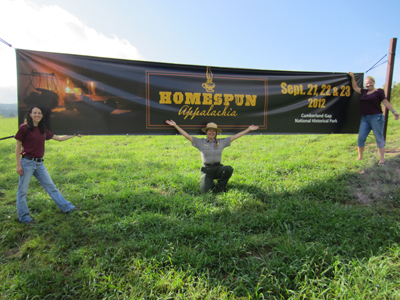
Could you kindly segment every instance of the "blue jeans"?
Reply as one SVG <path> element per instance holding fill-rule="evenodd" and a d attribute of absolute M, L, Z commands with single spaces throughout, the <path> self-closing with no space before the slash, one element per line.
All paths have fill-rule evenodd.
<path fill-rule="evenodd" d="M 382 113 L 379 114 L 369 115 L 362 116 L 359 130 L 358 143 L 358 147 L 365 147 L 365 142 L 371 130 L 372 130 L 375 136 L 376 141 L 378 148 L 385 148 L 385 142 L 383 132 L 385 119 Z"/>
<path fill-rule="evenodd" d="M 76 207 L 69 202 L 65 200 L 54 184 L 46 168 L 43 164 L 43 162 L 37 162 L 23 158 L 21 158 L 21 165 L 23 169 L 23 175 L 19 177 L 19 183 L 17 195 L 17 199 L 16 203 L 17 207 L 18 218 L 20 222 L 25 223 L 29 222 L 33 219 L 29 215 L 29 210 L 26 202 L 27 192 L 32 175 L 36 177 L 36 178 L 48 193 L 59 208 L 60 208 L 63 213 L 67 213 L 73 210 Z"/>

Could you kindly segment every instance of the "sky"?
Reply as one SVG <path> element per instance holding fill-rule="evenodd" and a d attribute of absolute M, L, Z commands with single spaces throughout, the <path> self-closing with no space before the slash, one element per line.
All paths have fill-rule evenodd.
<path fill-rule="evenodd" d="M 0 37 L 13 47 L 0 43 L 0 103 L 17 103 L 17 91 L 15 49 L 23 49 L 116 58 L 194 65 L 252 69 L 297 71 L 346 72 L 364 73 L 389 52 L 390 40 L 398 37 L 400 30 L 400 0 L 371 1 L 347 0 L 328 1 L 324 0 L 272 0 L 193 0 L 95 0 L 1 0 Z M 382 87 L 386 81 L 387 62 L 366 73 L 376 79 L 376 87 Z M 393 82 L 400 82 L 400 61 L 396 58 Z M 387 61 L 386 56 L 380 63 Z"/>

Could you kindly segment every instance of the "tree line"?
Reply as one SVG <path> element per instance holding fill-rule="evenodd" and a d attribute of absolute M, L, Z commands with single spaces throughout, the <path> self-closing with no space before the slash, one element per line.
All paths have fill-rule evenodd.
<path fill-rule="evenodd" d="M 9 118 L 13 118 L 18 116 L 18 107 L 16 103 L 14 104 L 1 104 L 0 102 L 0 117 Z"/>

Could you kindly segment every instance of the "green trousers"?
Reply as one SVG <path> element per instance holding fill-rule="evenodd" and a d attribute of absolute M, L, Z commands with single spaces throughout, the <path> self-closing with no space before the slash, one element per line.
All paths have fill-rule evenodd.
<path fill-rule="evenodd" d="M 233 173 L 233 168 L 230 166 L 223 166 L 221 163 L 220 165 L 209 167 L 203 166 L 201 169 L 201 175 L 200 188 L 202 193 L 205 193 L 214 188 L 214 180 L 219 178 L 218 185 L 224 189 Z"/>

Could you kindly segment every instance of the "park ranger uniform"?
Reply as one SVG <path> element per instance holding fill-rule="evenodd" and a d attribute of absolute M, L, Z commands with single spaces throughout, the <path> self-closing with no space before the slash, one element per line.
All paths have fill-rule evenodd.
<path fill-rule="evenodd" d="M 214 179 L 219 179 L 218 181 L 217 188 L 222 191 L 224 191 L 225 187 L 233 172 L 233 168 L 230 166 L 223 166 L 221 163 L 221 158 L 223 149 L 231 145 L 231 137 L 215 140 L 211 142 L 206 138 L 204 139 L 200 138 L 192 137 L 192 145 L 198 149 L 201 153 L 201 157 L 203 164 L 201 171 L 201 179 L 200 188 L 202 193 L 208 192 L 214 188 Z"/>

